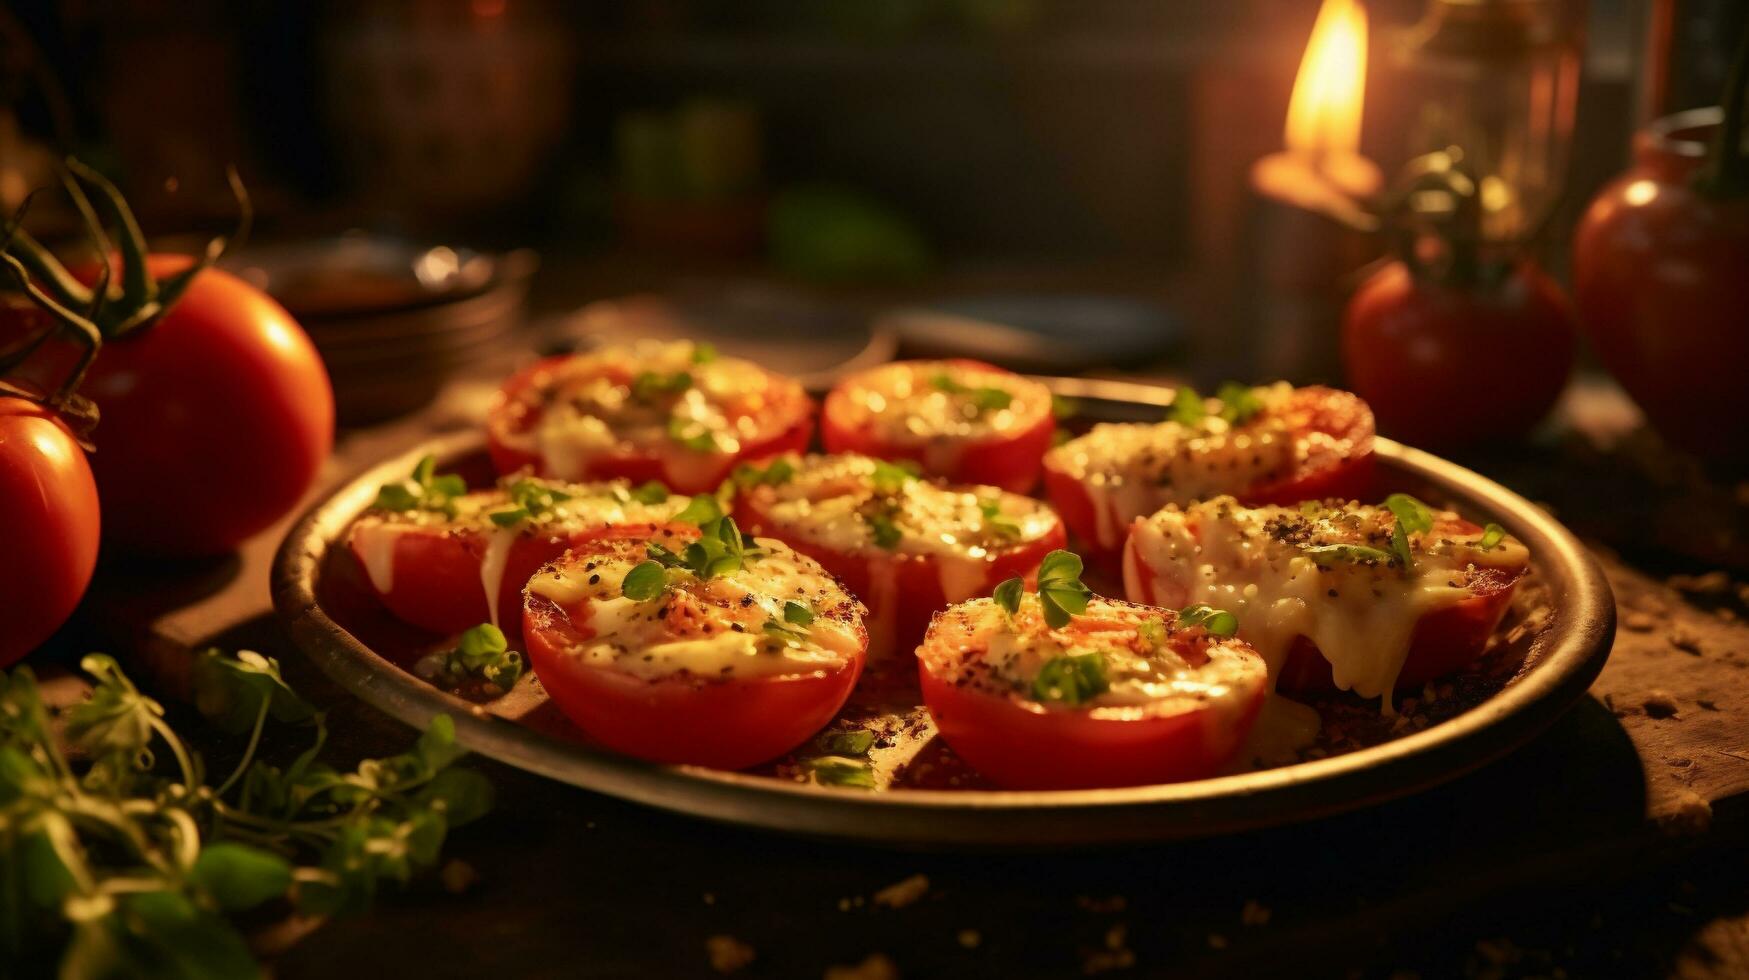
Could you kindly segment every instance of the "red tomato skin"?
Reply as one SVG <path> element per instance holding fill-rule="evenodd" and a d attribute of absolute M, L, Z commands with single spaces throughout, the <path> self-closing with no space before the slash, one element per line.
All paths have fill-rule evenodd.
<path fill-rule="evenodd" d="M 1371 405 L 1382 433 L 1421 447 L 1447 448 L 1520 435 L 1549 413 L 1565 386 L 1576 355 L 1577 329 L 1571 310 L 1555 281 L 1533 263 L 1521 261 L 1497 287 L 1458 288 L 1416 278 L 1401 261 L 1387 264 L 1362 283 L 1345 310 L 1342 332 L 1343 357 L 1349 385 Z"/>
<path fill-rule="evenodd" d="M 921 642 L 935 612 L 951 604 L 942 587 L 941 565 L 933 555 L 880 554 L 862 555 L 827 548 L 791 533 L 760 510 L 747 495 L 736 496 L 732 512 L 745 532 L 777 539 L 819 563 L 867 606 L 870 626 L 870 655 L 877 658 L 913 650 Z M 1060 522 L 1039 539 L 996 552 L 988 563 L 976 595 L 986 595 L 1000 582 L 1017 576 L 1030 581 L 1043 558 L 1051 551 L 1066 546 L 1066 534 Z M 876 585 L 884 575 L 891 575 L 894 584 L 890 602 L 883 601 L 884 591 Z"/>
<path fill-rule="evenodd" d="M 225 553 L 293 510 L 313 485 L 331 449 L 334 433 L 334 400 L 328 375 L 311 341 L 285 309 L 257 288 L 222 270 L 209 268 L 198 274 L 182 297 L 160 321 L 139 333 L 105 343 L 80 389 L 102 410 L 91 465 L 103 498 L 105 539 L 123 550 L 154 555 L 196 556 Z M 154 255 L 149 262 L 151 274 L 160 278 L 188 265 L 187 257 Z"/>
<path fill-rule="evenodd" d="M 1742 368 L 1749 359 L 1749 197 L 1719 198 L 1700 193 L 1691 183 L 1703 157 L 1677 152 L 1681 142 L 1691 143 L 1696 151 L 1712 136 L 1713 126 L 1680 126 L 1680 116 L 1657 122 L 1636 137 L 1636 166 L 1600 191 L 1581 220 L 1574 237 L 1572 281 L 1581 323 L 1594 350 L 1668 442 L 1708 458 L 1728 459 L 1749 454 L 1749 385 L 1742 384 Z"/>
<path fill-rule="evenodd" d="M 1398 689 L 1412 689 L 1465 668 L 1483 654 L 1489 638 L 1506 611 L 1524 568 L 1488 572 L 1474 585 L 1474 597 L 1422 616 L 1412 631 L 1409 651 L 1397 681 Z M 1309 637 L 1296 637 L 1277 678 L 1277 690 L 1290 693 L 1328 692 L 1336 689 L 1329 663 Z M 1179 589 L 1159 580 L 1141 557 L 1131 538 L 1127 540 L 1123 559 L 1125 580 L 1131 601 L 1178 607 L 1189 598 Z M 1470 522 L 1460 521 L 1452 525 L 1454 533 L 1474 534 L 1479 528 Z"/>
<path fill-rule="evenodd" d="M 794 422 L 768 438 L 743 445 L 739 453 L 724 457 L 721 465 L 703 478 L 692 482 L 672 480 L 658 456 L 648 453 L 599 457 L 591 460 L 584 473 L 567 477 L 576 481 L 624 479 L 639 483 L 653 480 L 665 484 L 674 493 L 691 494 L 714 492 L 739 464 L 789 452 L 804 453 L 812 440 L 814 429 L 814 405 L 803 395 L 803 409 Z M 516 373 L 502 385 L 488 412 L 487 433 L 488 451 L 496 471 L 502 475 L 524 472 L 537 476 L 549 476 L 541 456 L 509 443 L 505 433 L 514 423 L 509 413 L 517 395 L 532 385 L 540 375 L 570 359 L 570 354 L 544 358 Z"/>
<path fill-rule="evenodd" d="M 847 388 L 857 382 L 854 376 L 838 383 L 826 397 L 821 414 L 821 440 L 828 453 L 854 453 L 887 460 L 906 459 L 918 463 L 929 474 L 957 484 L 994 486 L 1013 493 L 1027 493 L 1037 484 L 1044 454 L 1051 446 L 1056 428 L 1055 417 L 1047 411 L 1036 423 L 1013 435 L 963 442 L 951 468 L 944 471 L 930 469 L 925 446 L 897 444 L 880 439 L 874 433 L 844 421 L 849 396 Z M 970 359 L 955 359 L 946 363 L 977 370 L 1010 373 L 984 362 Z"/>
<path fill-rule="evenodd" d="M 482 579 L 482 564 L 491 536 L 474 528 L 397 528 L 390 588 L 384 593 L 369 579 L 362 525 L 355 525 L 348 538 L 348 545 L 374 594 L 399 620 L 437 634 L 455 634 L 487 621 L 490 613 Z M 649 537 L 657 529 L 650 525 L 616 525 L 569 535 L 526 534 L 518 537 L 507 554 L 499 591 L 499 624 L 513 639 L 521 624 L 522 591 L 530 578 L 543 566 L 559 558 L 569 548 L 610 537 Z"/>
<path fill-rule="evenodd" d="M 91 580 L 99 549 L 100 517 L 98 490 L 84 452 L 63 423 L 44 407 L 19 398 L 0 398 L 0 542 L 4 542 L 5 554 L 0 569 L 0 668 L 13 664 L 49 638 L 70 616 Z"/>
<path fill-rule="evenodd" d="M 1032 790 L 1103 788 L 1178 782 L 1215 776 L 1232 761 L 1244 739 L 1232 738 L 1230 746 L 1211 739 L 1206 710 L 1139 719 L 1102 718 L 1080 712 L 1056 711 L 1030 706 L 996 694 L 957 685 L 933 674 L 921 660 L 919 676 L 924 701 L 944 740 L 974 769 L 1004 788 Z M 1238 719 L 1242 731 L 1249 730 L 1263 702 L 1266 690 L 1261 685 Z"/>
<path fill-rule="evenodd" d="M 865 664 L 866 652 L 861 651 L 836 670 L 801 675 L 719 681 L 667 678 L 650 682 L 619 671 L 587 665 L 567 651 L 570 646 L 585 639 L 566 612 L 545 597 L 526 596 L 523 629 L 530 663 L 549 696 L 587 737 L 619 753 L 656 763 L 697 765 L 730 770 L 742 769 L 774 759 L 800 746 L 832 720 L 848 698 Z"/>
<path fill-rule="evenodd" d="M 1279 478 L 1242 489 L 1233 495 L 1245 506 L 1290 505 L 1306 500 L 1370 498 L 1376 483 L 1376 455 L 1373 449 L 1374 421 L 1366 403 L 1351 394 L 1312 385 L 1295 391 L 1296 407 L 1312 414 L 1314 429 L 1351 440 L 1360 450 L 1346 455 L 1331 455 L 1307 460 L 1307 464 Z M 1099 544 L 1097 504 L 1081 480 L 1046 464 L 1043 474 L 1047 497 L 1069 530 L 1076 535 L 1079 552 L 1085 561 L 1115 572 L 1121 568 L 1125 539 L 1109 547 Z"/>

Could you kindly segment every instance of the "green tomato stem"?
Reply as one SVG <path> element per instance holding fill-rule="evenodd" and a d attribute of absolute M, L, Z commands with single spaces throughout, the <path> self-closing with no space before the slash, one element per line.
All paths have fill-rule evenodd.
<path fill-rule="evenodd" d="M 248 766 L 253 760 L 268 716 L 271 700 L 271 696 L 262 696 L 261 705 L 244 752 L 237 765 L 229 776 L 214 792 L 215 796 L 222 797 L 244 774 Z"/>

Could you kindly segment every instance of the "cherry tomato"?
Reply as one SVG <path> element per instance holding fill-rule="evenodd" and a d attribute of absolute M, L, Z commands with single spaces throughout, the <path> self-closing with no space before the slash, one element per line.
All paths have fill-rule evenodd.
<path fill-rule="evenodd" d="M 102 411 L 91 462 L 103 498 L 105 539 L 128 550 L 165 555 L 208 555 L 228 551 L 289 513 L 311 488 L 332 446 L 335 404 L 326 370 L 306 334 L 283 308 L 257 288 L 220 269 L 200 271 L 178 302 L 153 326 L 105 342 L 81 389 Z M 160 278 L 188 266 L 185 256 L 151 256 L 149 272 Z M 80 278 L 94 280 L 94 270 L 85 269 Z"/>
<path fill-rule="evenodd" d="M 1216 775 L 1234 758 L 1255 720 L 1266 693 L 1267 669 L 1262 659 L 1243 642 L 1211 636 L 1203 627 L 1181 627 L 1171 611 L 1096 597 L 1064 627 L 1052 630 L 1029 595 L 1012 617 L 988 598 L 954 606 L 936 618 L 918 652 L 922 696 L 943 738 L 968 764 L 1001 786 L 1019 789 L 1100 788 L 1183 781 Z"/>
<path fill-rule="evenodd" d="M 626 478 L 635 482 L 658 479 L 680 494 L 715 491 L 738 461 L 805 449 L 813 431 L 813 405 L 800 384 L 738 358 L 720 357 L 691 342 L 647 342 L 542 360 L 506 380 L 488 414 L 488 447 L 499 473 L 527 471 L 539 476 L 570 480 Z"/>
<path fill-rule="evenodd" d="M 1718 126 L 1688 112 L 1660 121 L 1636 138 L 1636 167 L 1600 191 L 1581 221 L 1574 238 L 1573 285 L 1582 324 L 1596 352 L 1668 441 L 1705 457 L 1734 457 L 1749 453 L 1749 385 L 1743 384 L 1742 369 L 1749 355 L 1749 187 L 1729 196 L 1704 192 L 1694 184 L 1706 141 Z"/>
<path fill-rule="evenodd" d="M 820 563 L 868 606 L 871 656 L 910 652 L 923 635 L 933 614 L 951 603 L 986 594 L 1005 578 L 1030 576 L 1047 553 L 1063 546 L 1067 538 L 1061 522 L 1047 506 L 1033 499 L 987 487 L 950 486 L 912 477 L 889 466 L 878 479 L 876 462 L 865 456 L 778 457 L 771 465 L 790 469 L 783 481 L 743 482 L 733 506 L 736 517 L 749 533 L 778 539 Z"/>
<path fill-rule="evenodd" d="M 1349 393 L 1319 386 L 1295 388 L 1279 385 L 1258 389 L 1262 409 L 1243 423 L 1214 438 L 1188 438 L 1177 422 L 1105 424 L 1047 453 L 1044 465 L 1045 484 L 1051 503 L 1083 544 L 1083 556 L 1115 569 L 1131 521 L 1166 506 L 1229 492 L 1246 504 L 1293 503 L 1308 499 L 1365 497 L 1374 481 L 1373 416 L 1365 402 Z M 1263 456 L 1260 439 L 1272 440 L 1274 456 Z"/>
<path fill-rule="evenodd" d="M 0 397 L 0 540 L 5 543 L 5 558 L 0 568 L 0 668 L 14 663 L 50 637 L 74 610 L 91 579 L 98 553 L 100 525 L 98 491 L 84 452 L 66 426 L 47 408 L 20 398 Z"/>
<path fill-rule="evenodd" d="M 548 694 L 582 732 L 610 749 L 650 761 L 740 769 L 775 758 L 803 744 L 830 721 L 846 701 L 865 663 L 867 643 L 860 605 L 813 562 L 775 542 L 767 542 L 768 553 L 749 560 L 738 570 L 706 579 L 678 570 L 648 599 L 625 596 L 627 575 L 647 559 L 645 541 L 617 539 L 594 542 L 571 552 L 533 577 L 525 593 L 524 632 L 531 664 Z M 681 550 L 689 536 L 664 530 L 655 539 Z M 807 622 L 790 610 L 791 605 L 806 609 Z"/>
<path fill-rule="evenodd" d="M 1552 279 L 1529 260 L 1520 261 L 1499 283 L 1456 286 L 1417 277 L 1400 261 L 1391 262 L 1367 278 L 1350 301 L 1343 322 L 1343 357 L 1349 384 L 1370 405 L 1382 433 L 1419 446 L 1439 449 L 1519 436 L 1548 413 L 1564 387 L 1576 354 L 1576 329 L 1567 302 Z"/>
<path fill-rule="evenodd" d="M 1037 481 L 1043 455 L 1050 446 L 1055 427 L 1050 391 L 1043 385 L 977 360 L 894 362 L 844 377 L 825 399 L 821 423 L 823 444 L 830 453 L 857 453 L 883 459 L 909 459 L 921 464 L 923 472 L 955 483 L 993 486 L 1016 493 L 1028 492 Z"/>

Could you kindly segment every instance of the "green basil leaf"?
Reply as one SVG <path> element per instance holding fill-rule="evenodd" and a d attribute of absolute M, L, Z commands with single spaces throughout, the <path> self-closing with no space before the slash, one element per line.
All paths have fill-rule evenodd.
<path fill-rule="evenodd" d="M 701 528 L 724 517 L 724 512 L 719 498 L 709 494 L 699 494 L 693 496 L 685 507 L 675 517 L 676 521 L 695 524 Z"/>
<path fill-rule="evenodd" d="M 1484 551 L 1488 551 L 1499 545 L 1504 539 L 1506 535 L 1504 528 L 1496 523 L 1488 523 L 1485 528 L 1482 535 L 1477 543 L 1477 549 Z"/>
<path fill-rule="evenodd" d="M 1033 699 L 1042 702 L 1060 702 L 1073 708 L 1109 689 L 1104 658 L 1098 651 L 1082 654 L 1070 654 L 1054 658 L 1046 663 L 1035 677 L 1031 690 Z"/>
<path fill-rule="evenodd" d="M 670 495 L 668 488 L 659 481 L 651 480 L 631 489 L 629 493 L 631 499 L 643 504 L 652 505 L 665 502 Z"/>
<path fill-rule="evenodd" d="M 872 766 L 868 762 L 845 759 L 829 758 L 812 760 L 807 764 L 816 782 L 823 785 L 865 789 L 873 789 L 875 784 Z"/>
<path fill-rule="evenodd" d="M 694 343 L 692 358 L 694 364 L 706 364 L 715 361 L 720 355 L 715 345 L 707 341 L 699 341 Z"/>
<path fill-rule="evenodd" d="M 502 528 L 514 527 L 531 518 L 530 512 L 523 508 L 517 507 L 507 510 L 492 512 L 488 515 L 493 524 Z"/>
<path fill-rule="evenodd" d="M 1208 416 L 1205 401 L 1192 386 L 1184 385 L 1177 389 L 1172 402 L 1168 409 L 1167 419 L 1188 426 L 1197 426 Z"/>
<path fill-rule="evenodd" d="M 784 611 L 784 620 L 788 623 L 804 627 L 812 624 L 816 618 L 814 613 L 808 606 L 793 600 L 785 602 Z"/>
<path fill-rule="evenodd" d="M 1323 566 L 1336 562 L 1364 563 L 1390 563 L 1395 557 L 1389 552 L 1369 546 L 1349 544 L 1330 544 L 1303 548 L 1301 553 Z"/>
<path fill-rule="evenodd" d="M 1263 410 L 1264 405 L 1253 387 L 1233 382 L 1227 382 L 1221 386 L 1216 397 L 1221 402 L 1220 417 L 1235 426 L 1244 425 Z"/>
<path fill-rule="evenodd" d="M 1224 637 L 1232 637 L 1238 632 L 1238 619 L 1233 613 L 1204 604 L 1194 604 L 1179 611 L 1178 622 L 1181 626 L 1190 627 L 1200 626 L 1213 635 Z"/>
<path fill-rule="evenodd" d="M 666 574 L 663 564 L 657 561 L 651 560 L 642 562 L 632 568 L 625 576 L 621 585 L 622 594 L 627 598 L 640 602 L 654 599 L 663 592 L 666 586 Z"/>
<path fill-rule="evenodd" d="M 190 873 L 192 883 L 207 892 L 223 910 L 248 909 L 285 894 L 292 884 L 291 864 L 282 856 L 250 845 L 221 841 L 206 845 L 200 852 Z"/>
<path fill-rule="evenodd" d="M 830 755 L 843 756 L 867 756 L 875 741 L 874 733 L 867 730 L 830 732 L 820 739 L 821 748 Z"/>
<path fill-rule="evenodd" d="M 998 605 L 1012 615 L 1018 612 L 1025 590 L 1024 581 L 1019 577 L 1012 577 L 998 584 L 992 594 L 993 598 Z"/>

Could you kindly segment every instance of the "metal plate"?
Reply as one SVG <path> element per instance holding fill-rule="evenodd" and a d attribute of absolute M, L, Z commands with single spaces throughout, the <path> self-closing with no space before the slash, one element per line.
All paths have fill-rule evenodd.
<path fill-rule="evenodd" d="M 1179 784 L 1085 791 L 1017 791 L 901 788 L 878 792 L 823 787 L 763 775 L 644 763 L 499 717 L 408 674 L 344 628 L 318 600 L 324 565 L 349 524 L 373 502 L 380 484 L 402 478 L 425 452 L 449 462 L 480 453 L 482 437 L 472 433 L 440 439 L 365 471 L 299 520 L 277 554 L 273 579 L 274 604 L 299 647 L 341 685 L 392 717 L 421 728 L 439 712 L 454 716 L 460 742 L 491 758 L 594 791 L 695 816 L 796 834 L 915 846 L 1091 845 L 1193 838 L 1309 819 L 1402 796 L 1470 771 L 1530 740 L 1582 696 L 1607 659 L 1614 632 L 1614 601 L 1602 572 L 1571 533 L 1535 505 L 1490 480 L 1429 454 L 1380 438 L 1377 447 L 1382 483 L 1428 494 L 1476 519 L 1497 521 L 1528 545 L 1534 574 L 1546 592 L 1546 615 L 1516 676 L 1471 708 L 1429 727 L 1341 755 L 1276 768 Z M 1153 386 L 1079 379 L 1042 379 L 1060 394 L 1082 399 L 1084 416 L 1097 419 L 1156 416 L 1173 391 Z"/>

